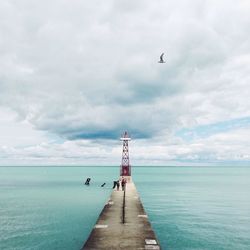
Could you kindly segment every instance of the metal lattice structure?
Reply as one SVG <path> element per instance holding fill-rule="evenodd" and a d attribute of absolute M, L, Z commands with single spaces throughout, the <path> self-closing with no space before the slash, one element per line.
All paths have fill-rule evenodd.
<path fill-rule="evenodd" d="M 124 133 L 120 139 L 120 140 L 123 141 L 122 159 L 120 171 L 120 175 L 123 176 L 131 176 L 131 167 L 129 161 L 129 150 L 128 141 L 132 140 L 131 139 L 128 134 L 129 133 L 125 132 Z"/>

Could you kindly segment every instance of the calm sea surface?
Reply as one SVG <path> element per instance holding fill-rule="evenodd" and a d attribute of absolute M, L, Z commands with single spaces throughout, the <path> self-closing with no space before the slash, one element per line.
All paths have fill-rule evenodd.
<path fill-rule="evenodd" d="M 134 167 L 133 172 L 133 178 L 151 222 L 159 239 L 163 249 L 183 250 L 188 249 L 215 250 L 226 249 L 234 250 L 250 250 L 250 168 L 244 167 L 151 167 Z M 76 250 L 80 249 L 90 232 L 111 192 L 112 182 L 119 175 L 119 169 L 114 167 L 0 167 L 0 249 L 16 249 L 20 250 L 39 249 L 53 250 L 60 249 Z M 88 188 L 82 184 L 87 177 L 92 177 L 91 184 Z M 104 182 L 108 183 L 103 189 L 99 186 Z"/>

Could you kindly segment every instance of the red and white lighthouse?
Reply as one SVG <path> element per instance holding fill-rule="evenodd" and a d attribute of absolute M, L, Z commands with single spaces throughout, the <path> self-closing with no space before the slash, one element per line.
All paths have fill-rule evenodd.
<path fill-rule="evenodd" d="M 131 176 L 131 167 L 129 161 L 129 150 L 128 141 L 132 140 L 131 139 L 126 131 L 119 140 L 123 141 L 122 159 L 120 171 L 120 176 Z"/>

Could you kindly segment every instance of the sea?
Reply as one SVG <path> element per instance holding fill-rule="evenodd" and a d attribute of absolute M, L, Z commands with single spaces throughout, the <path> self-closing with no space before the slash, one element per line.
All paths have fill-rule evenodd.
<path fill-rule="evenodd" d="M 250 250 L 250 167 L 161 167 L 152 166 L 142 167 L 132 167 L 132 176 L 146 211 L 162 248 L 168 250 Z M 72 167 L 50 167 L 0 167 L 0 250 L 6 250 L 51 250 L 61 249 L 70 250 L 79 250 L 87 239 L 104 205 L 112 192 L 112 185 L 119 175 L 119 167 L 100 167 L 96 166 Z M 84 185 L 86 178 L 91 178 L 89 186 Z M 105 183 L 104 187 L 100 186 Z"/>

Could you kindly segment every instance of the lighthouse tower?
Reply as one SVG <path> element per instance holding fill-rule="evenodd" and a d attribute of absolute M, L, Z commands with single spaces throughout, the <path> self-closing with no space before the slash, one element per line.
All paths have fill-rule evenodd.
<path fill-rule="evenodd" d="M 120 140 L 123 141 L 122 159 L 120 171 L 120 176 L 123 176 L 128 178 L 126 179 L 131 179 L 129 178 L 131 175 L 131 167 L 129 161 L 129 150 L 128 141 L 132 140 L 131 139 L 128 134 L 129 133 L 125 132 L 124 133 L 120 139 Z"/>

